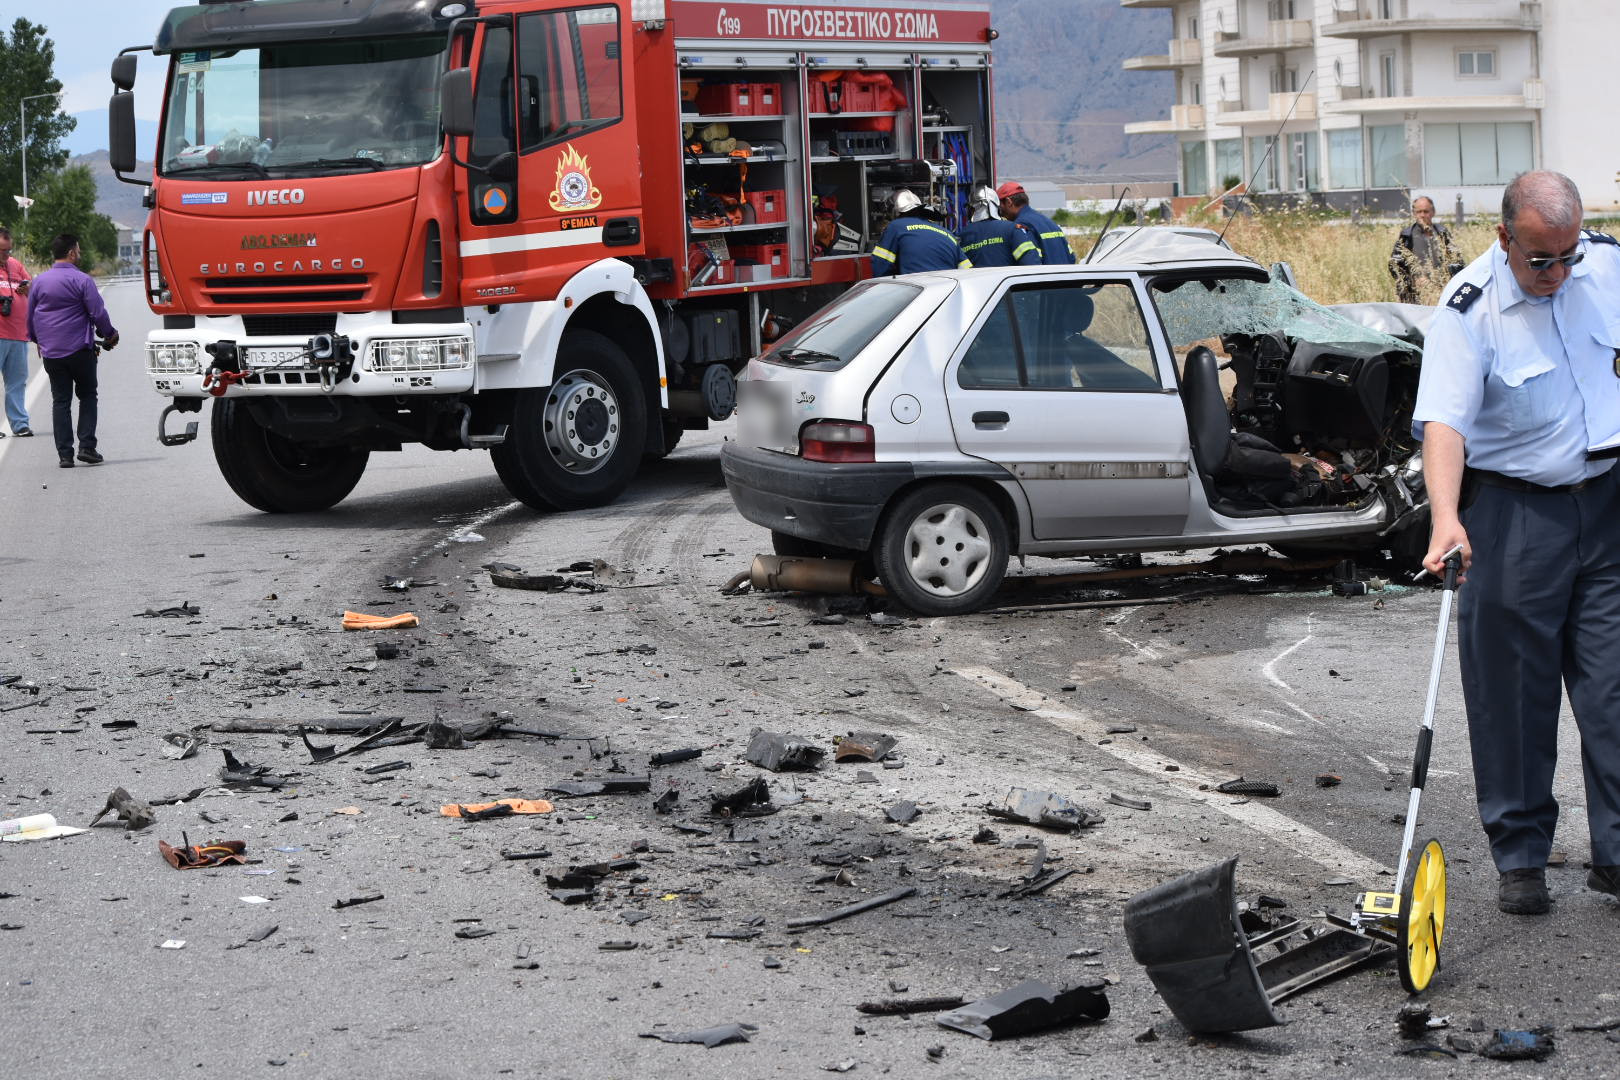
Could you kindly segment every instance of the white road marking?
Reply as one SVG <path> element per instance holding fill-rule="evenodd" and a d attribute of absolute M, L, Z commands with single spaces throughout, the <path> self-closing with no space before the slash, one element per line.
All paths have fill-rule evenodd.
<path fill-rule="evenodd" d="M 40 410 L 39 403 L 48 384 L 48 379 L 42 367 L 26 384 L 24 408 L 29 415 L 29 428 L 35 431 L 34 437 L 38 439 L 44 438 L 38 430 L 39 426 L 37 417 Z M 16 440 L 15 436 L 10 436 L 0 441 L 0 461 L 3 461 L 10 447 Z"/>
<path fill-rule="evenodd" d="M 1265 677 L 1273 684 L 1283 689 L 1291 692 L 1293 688 L 1276 675 L 1274 668 L 1281 661 L 1314 638 L 1314 633 L 1311 629 L 1313 615 L 1307 614 L 1307 634 L 1302 638 L 1280 653 L 1264 666 L 1262 670 Z"/>
<path fill-rule="evenodd" d="M 1390 869 L 1270 807 L 1254 801 L 1239 803 L 1227 802 L 1212 789 L 1224 780 L 1173 759 L 1162 752 L 1119 740 L 1100 745 L 1096 740 L 1107 737 L 1106 725 L 1088 714 L 1047 704 L 1042 693 L 986 667 L 968 667 L 955 670 L 959 676 L 979 683 L 996 695 L 1090 742 L 1094 748 L 1107 753 L 1162 786 L 1209 807 L 1298 854 L 1330 870 L 1372 884 Z M 1177 765 L 1177 772 L 1165 772 L 1166 765 Z M 1199 791 L 1200 784 L 1209 786 L 1210 791 Z"/>
<path fill-rule="evenodd" d="M 1117 625 L 1126 621 L 1133 617 L 1140 609 L 1135 607 L 1119 608 L 1115 621 L 1116 626 L 1102 626 L 1104 634 L 1123 642 L 1145 659 L 1150 660 L 1160 660 L 1160 654 L 1152 647 L 1139 644 L 1118 631 Z"/>

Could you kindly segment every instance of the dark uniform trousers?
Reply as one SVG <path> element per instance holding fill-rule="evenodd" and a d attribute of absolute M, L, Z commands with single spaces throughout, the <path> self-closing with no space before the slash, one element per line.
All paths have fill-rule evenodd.
<path fill-rule="evenodd" d="M 1566 688 L 1580 734 L 1593 861 L 1603 865 L 1620 865 L 1620 477 L 1616 468 L 1573 493 L 1530 493 L 1479 484 L 1465 495 L 1461 519 L 1472 544 L 1472 562 L 1459 597 L 1460 652 L 1479 811 L 1498 871 L 1544 866 L 1550 853 L 1559 807 L 1552 794 L 1562 688 Z"/>

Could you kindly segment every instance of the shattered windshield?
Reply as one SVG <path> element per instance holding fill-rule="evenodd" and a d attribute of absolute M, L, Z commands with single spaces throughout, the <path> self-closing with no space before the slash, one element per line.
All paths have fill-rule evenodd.
<path fill-rule="evenodd" d="M 1187 280 L 1161 280 L 1153 283 L 1154 296 L 1172 346 L 1179 350 L 1200 342 L 1232 335 L 1259 336 L 1274 333 L 1321 345 L 1357 348 L 1357 352 L 1420 351 L 1417 346 L 1355 322 L 1341 314 L 1311 300 L 1282 282 L 1232 278 L 1199 278 Z"/>
<path fill-rule="evenodd" d="M 359 41 L 306 42 L 233 50 L 201 50 L 176 53 L 162 136 L 160 170 L 165 176 L 222 179 L 260 179 L 357 173 L 422 164 L 438 156 L 441 141 L 437 89 L 447 39 L 438 35 Z"/>

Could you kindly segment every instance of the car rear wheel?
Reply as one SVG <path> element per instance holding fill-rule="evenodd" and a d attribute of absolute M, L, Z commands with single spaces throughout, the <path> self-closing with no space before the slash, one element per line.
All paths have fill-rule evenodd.
<path fill-rule="evenodd" d="M 878 531 L 875 557 L 881 580 L 889 593 L 913 611 L 928 616 L 964 614 L 980 609 L 998 589 L 1006 574 L 1010 542 L 1007 524 L 991 498 L 965 484 L 940 483 L 919 488 L 902 497 L 886 513 Z"/>

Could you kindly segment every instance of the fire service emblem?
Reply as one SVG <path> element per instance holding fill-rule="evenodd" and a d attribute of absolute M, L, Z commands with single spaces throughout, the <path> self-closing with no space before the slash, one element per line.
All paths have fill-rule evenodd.
<path fill-rule="evenodd" d="M 557 187 L 548 199 L 553 210 L 570 212 L 593 209 L 602 203 L 601 191 L 593 185 L 587 158 L 579 154 L 569 143 L 557 162 Z"/>

